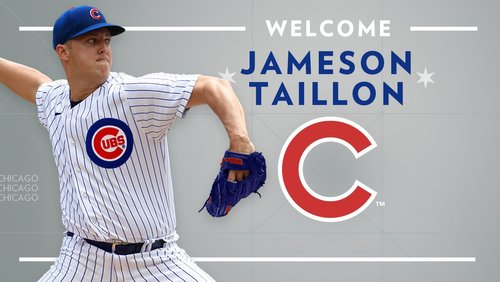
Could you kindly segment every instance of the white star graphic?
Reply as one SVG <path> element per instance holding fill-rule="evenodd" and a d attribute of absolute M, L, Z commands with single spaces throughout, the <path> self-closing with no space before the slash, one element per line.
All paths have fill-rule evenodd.
<path fill-rule="evenodd" d="M 233 78 L 233 76 L 237 73 L 229 73 L 228 67 L 226 67 L 225 73 L 219 73 L 219 74 L 223 79 L 228 81 L 232 83 L 236 83 L 236 82 Z"/>
<path fill-rule="evenodd" d="M 435 73 L 436 72 L 430 73 L 427 72 L 427 69 L 426 66 L 423 73 L 417 73 L 420 77 L 420 79 L 416 82 L 419 83 L 423 82 L 426 89 L 427 88 L 427 84 L 430 83 L 434 83 L 434 82 L 431 78 Z"/>

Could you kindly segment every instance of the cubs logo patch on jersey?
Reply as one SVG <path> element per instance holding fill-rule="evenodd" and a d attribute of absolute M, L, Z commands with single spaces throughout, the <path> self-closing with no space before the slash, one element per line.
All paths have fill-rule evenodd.
<path fill-rule="evenodd" d="M 133 146 L 133 138 L 132 133 L 127 124 L 120 120 L 112 118 L 106 118 L 96 121 L 89 129 L 86 139 L 86 147 L 89 158 L 98 166 L 106 168 L 116 168 L 124 164 L 129 158 L 132 152 Z"/>

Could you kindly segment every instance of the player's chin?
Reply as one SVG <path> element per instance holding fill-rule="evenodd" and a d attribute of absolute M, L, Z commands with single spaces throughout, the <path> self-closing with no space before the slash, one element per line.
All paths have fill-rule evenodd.
<path fill-rule="evenodd" d="M 101 76 L 107 78 L 109 75 L 111 70 L 111 66 L 108 64 L 100 64 L 97 69 L 97 73 Z"/>

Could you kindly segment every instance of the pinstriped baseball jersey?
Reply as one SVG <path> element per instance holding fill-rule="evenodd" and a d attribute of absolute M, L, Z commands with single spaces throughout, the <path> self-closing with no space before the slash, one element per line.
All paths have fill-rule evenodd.
<path fill-rule="evenodd" d="M 175 233 L 176 223 L 166 133 L 175 120 L 182 117 L 188 100 L 198 77 L 197 75 L 178 75 L 159 73 L 136 78 L 122 73 L 111 73 L 107 80 L 89 96 L 72 109 L 70 102 L 70 90 L 66 80 L 60 80 L 44 84 L 39 88 L 36 98 L 39 120 L 48 130 L 59 175 L 63 226 L 69 230 L 85 238 L 101 241 L 141 242 Z"/>

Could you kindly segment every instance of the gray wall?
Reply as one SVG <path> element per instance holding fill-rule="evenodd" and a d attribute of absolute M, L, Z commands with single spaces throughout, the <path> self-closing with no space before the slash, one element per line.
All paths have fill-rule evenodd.
<path fill-rule="evenodd" d="M 394 1 L 228 1 L 140 1 L 119 1 L 87 2 L 99 7 L 110 21 L 129 26 L 247 26 L 247 32 L 130 32 L 113 39 L 114 70 L 136 75 L 159 71 L 179 73 L 200 73 L 216 76 L 227 68 L 236 73 L 234 87 L 246 111 L 249 132 L 258 150 L 264 152 L 268 162 L 268 180 L 262 191 L 262 200 L 255 196 L 243 201 L 225 218 L 213 219 L 205 212 L 197 213 L 207 196 L 221 156 L 228 144 L 223 128 L 207 106 L 190 110 L 187 118 L 176 123 L 169 134 L 170 150 L 172 158 L 180 244 L 193 257 L 474 257 L 476 262 L 454 263 L 198 263 L 219 281 L 499 281 L 500 215 L 498 178 L 500 150 L 498 146 L 500 113 L 497 107 L 500 101 L 497 84 L 500 43 L 497 30 L 499 5 L 498 1 Z M 4 191 L 6 186 L 15 184 L 9 175 L 35 175 L 34 180 L 16 184 L 30 185 L 37 191 L 28 193 L 37 201 L 8 201 L 0 195 L 0 267 L 3 281 L 34 281 L 49 268 L 50 263 L 19 263 L 19 257 L 56 257 L 62 237 L 57 175 L 47 133 L 37 120 L 35 107 L 15 96 L 0 85 L 0 191 L 1 195 L 16 194 Z M 385 202 L 385 208 L 372 204 L 360 215 L 340 223 L 323 223 L 304 217 L 288 203 L 279 185 L 277 171 L 279 153 L 287 137 L 303 123 L 322 116 L 337 116 L 357 122 L 372 135 L 379 147 L 357 160 L 342 146 L 332 143 L 321 144 L 305 160 L 304 173 L 309 184 L 319 195 L 332 196 L 342 194 L 357 178 L 378 192 L 376 201 Z M 333 50 L 336 54 L 348 49 L 360 54 L 367 50 L 377 50 L 382 53 L 412 51 L 412 74 L 391 75 L 388 69 L 375 76 L 369 76 L 358 70 L 350 76 L 335 75 L 308 75 L 240 75 L 240 69 L 247 67 L 248 50 L 255 50 L 259 57 L 272 50 L 282 60 L 288 50 L 300 55 L 308 51 Z M 28 1 L 0 0 L 0 56 L 38 69 L 54 79 L 65 78 L 52 48 L 50 32 L 18 32 L 18 26 L 51 26 L 55 18 L 68 7 L 83 3 L 76 1 Z M 320 96 L 329 98 L 331 81 L 338 81 L 344 98 L 356 82 L 370 80 L 379 90 L 383 82 L 404 82 L 404 106 L 394 103 L 383 107 L 379 95 L 373 104 L 366 106 L 351 104 L 347 106 L 312 106 L 307 98 L 305 106 L 270 105 L 279 83 L 283 80 L 296 100 L 298 81 L 320 81 Z M 308 38 L 304 37 L 270 37 L 265 24 L 265 20 L 311 20 L 314 26 L 324 19 L 362 21 L 391 19 L 391 37 Z M 479 26 L 479 32 L 409 32 L 409 26 Z M 263 97 L 263 105 L 255 106 L 255 94 L 248 81 L 268 81 L 270 86 Z M 425 68 L 435 73 L 427 88 L 417 80 Z"/>

